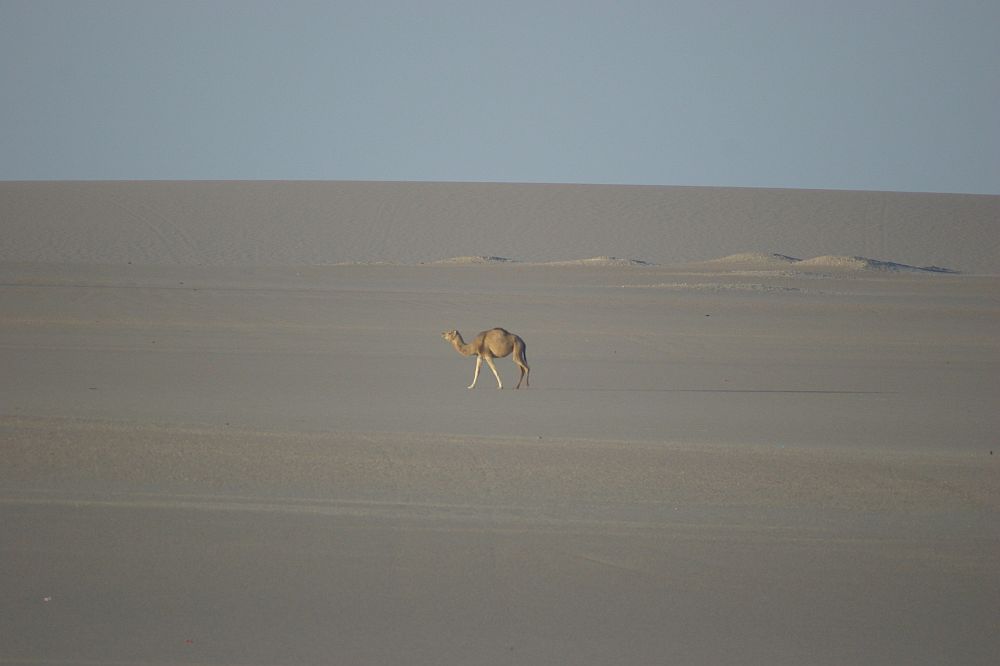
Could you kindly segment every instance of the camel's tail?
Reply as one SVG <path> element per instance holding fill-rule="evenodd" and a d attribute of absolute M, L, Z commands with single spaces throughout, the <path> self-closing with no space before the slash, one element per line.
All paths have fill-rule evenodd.
<path fill-rule="evenodd" d="M 530 367 L 527 360 L 526 351 L 526 345 L 523 340 L 519 336 L 516 338 L 515 353 L 515 360 L 520 368 L 522 377 L 525 382 L 526 387 L 530 387 Z M 517 386 L 520 387 L 520 379 Z"/>

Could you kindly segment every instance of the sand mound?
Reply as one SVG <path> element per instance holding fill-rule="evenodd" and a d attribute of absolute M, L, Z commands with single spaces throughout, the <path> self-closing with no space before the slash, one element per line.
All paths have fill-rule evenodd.
<path fill-rule="evenodd" d="M 496 256 L 474 255 L 476 256 L 465 256 L 448 258 L 430 262 L 431 265 L 467 265 L 496 264 L 515 263 L 514 259 Z"/>
<path fill-rule="evenodd" d="M 923 272 L 954 273 L 958 271 L 934 266 L 920 267 L 889 261 L 878 260 L 860 256 L 839 256 L 827 255 L 797 262 L 794 268 L 818 268 L 828 270 L 833 270 L 863 272 Z"/>
<path fill-rule="evenodd" d="M 610 256 L 599 256 L 582 259 L 551 261 L 523 262 L 508 257 L 481 255 L 473 255 L 448 258 L 427 262 L 427 265 L 473 265 L 496 264 L 522 264 L 540 266 L 607 266 L 612 267 L 651 266 L 651 263 L 637 259 L 629 258 L 621 258 Z"/>
<path fill-rule="evenodd" d="M 801 261 L 796 258 L 781 254 L 772 254 L 753 252 L 746 252 L 731 255 L 699 263 L 702 265 L 719 268 L 755 268 L 764 270 L 769 269 L 782 269 Z"/>
<path fill-rule="evenodd" d="M 0 182 L 0 218 L 3 222 L 0 262 L 111 265 L 259 266 L 323 266 L 347 262 L 373 262 L 414 265 L 449 257 L 460 258 L 484 253 L 531 263 L 578 257 L 639 257 L 659 265 L 679 265 L 749 249 L 782 248 L 797 257 L 856 255 L 893 258 L 914 266 L 941 265 L 989 275 L 1000 271 L 1000 236 L 996 233 L 1000 196 L 991 196 L 768 189 L 464 183 L 319 182 L 276 181 L 111 181 L 103 182 Z M 764 254 L 741 258 L 759 264 L 762 256 L 782 271 L 784 259 Z"/>
<path fill-rule="evenodd" d="M 861 256 L 848 256 L 826 255 L 804 260 L 782 254 L 771 254 L 748 252 L 729 255 L 716 259 L 691 264 L 692 267 L 728 271 L 760 271 L 764 272 L 781 271 L 795 272 L 832 271 L 845 273 L 854 272 L 912 272 L 957 273 L 955 270 L 933 266 L 919 267 L 896 262 L 872 259 Z"/>
<path fill-rule="evenodd" d="M 584 259 L 560 261 L 544 262 L 543 265 L 554 266 L 612 266 L 616 267 L 627 266 L 649 266 L 654 264 L 642 260 L 631 258 L 621 258 L 609 256 L 599 256 Z"/>

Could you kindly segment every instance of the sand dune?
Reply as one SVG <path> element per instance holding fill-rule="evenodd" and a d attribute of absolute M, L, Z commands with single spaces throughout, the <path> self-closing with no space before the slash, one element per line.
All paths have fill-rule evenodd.
<path fill-rule="evenodd" d="M 998 197 L 872 193 L 531 185 L 261 182 L 257 183 L 0 183 L 0 664 L 760 664 L 991 664 L 1000 650 L 995 617 L 1000 591 L 1000 444 L 1000 303 Z M 498 324 L 520 334 L 527 344 L 532 388 L 500 391 L 488 380 L 467 391 L 475 364 L 442 342 L 439 331 L 456 328 L 468 335 Z M 496 363 L 508 386 L 518 373 L 508 358 Z"/>
<path fill-rule="evenodd" d="M 958 272 L 954 270 L 937 266 L 917 267 L 890 261 L 879 260 L 856 256 L 849 257 L 835 256 L 823 256 L 797 262 L 795 268 L 815 268 L 835 269 L 853 271 L 898 271 L 950 273 Z"/>
<path fill-rule="evenodd" d="M 819 270 L 847 272 L 913 272 L 953 274 L 960 272 L 953 269 L 935 266 L 921 267 L 858 256 L 824 256 L 807 259 L 799 259 L 776 253 L 769 254 L 752 252 L 744 252 L 706 261 L 685 264 L 689 268 L 727 272 L 754 270 L 768 271 L 781 270 L 808 272 Z M 542 266 L 637 267 L 648 267 L 657 265 L 641 259 L 606 256 L 599 256 L 577 259 L 545 261 L 524 261 L 507 257 L 476 255 L 446 258 L 425 263 L 429 265 L 456 265 L 461 266 L 482 265 L 519 264 L 526 266 Z M 392 262 L 345 262 L 345 264 L 386 265 Z"/>
<path fill-rule="evenodd" d="M 605 256 L 597 256 L 588 258 L 572 260 L 541 262 L 542 265 L 559 266 L 589 266 L 620 267 L 629 266 L 633 267 L 650 266 L 651 262 L 633 258 L 624 258 Z"/>
<path fill-rule="evenodd" d="M 743 252 L 701 262 L 707 266 L 723 268 L 737 267 L 782 268 L 800 262 L 800 259 L 777 253 Z"/>
<path fill-rule="evenodd" d="M 289 182 L 0 182 L 0 219 L 3 225 L 0 262 L 71 262 L 97 264 L 235 265 L 322 265 L 353 262 L 427 263 L 452 257 L 497 256 L 528 262 L 570 261 L 603 256 L 634 258 L 661 265 L 703 261 L 740 252 L 784 252 L 797 257 L 840 256 L 877 257 L 912 266 L 943 266 L 968 273 L 1000 273 L 1000 196 L 802 190 L 457 183 Z"/>
<path fill-rule="evenodd" d="M 653 265 L 651 263 L 638 259 L 623 258 L 604 256 L 567 260 L 532 262 L 503 257 L 491 256 L 466 256 L 462 257 L 455 257 L 428 262 L 432 265 L 472 265 L 495 264 L 506 264 L 515 263 L 527 266 L 581 266 L 624 267 L 629 266 L 636 267 Z"/>
<path fill-rule="evenodd" d="M 478 255 L 474 256 L 453 257 L 444 259 L 440 259 L 429 263 L 436 265 L 474 265 L 511 263 L 517 260 L 504 257 L 490 256 L 484 256 Z"/>
<path fill-rule="evenodd" d="M 905 272 L 954 274 L 960 271 L 944 267 L 934 266 L 918 267 L 891 261 L 880 260 L 859 256 L 835 256 L 829 255 L 805 259 L 800 259 L 777 253 L 770 254 L 746 252 L 702 262 L 695 262 L 689 266 L 697 268 L 726 271 L 747 270 L 783 270 L 809 272 L 815 270 L 821 270 L 847 272 Z"/>

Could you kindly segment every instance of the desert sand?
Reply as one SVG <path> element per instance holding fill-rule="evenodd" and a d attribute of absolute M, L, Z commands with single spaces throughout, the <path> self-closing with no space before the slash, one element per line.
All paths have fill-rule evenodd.
<path fill-rule="evenodd" d="M 1000 467 L 1000 197 L 856 192 L 406 183 L 94 183 L 0 183 L 0 551 L 0 664 L 992 664 L 1000 650 Z M 526 341 L 532 387 L 511 391 L 519 372 L 509 357 L 496 361 L 507 390 L 487 374 L 469 391 L 475 360 L 457 355 L 439 334 L 457 328 L 467 339 L 494 325 L 516 332 Z"/>

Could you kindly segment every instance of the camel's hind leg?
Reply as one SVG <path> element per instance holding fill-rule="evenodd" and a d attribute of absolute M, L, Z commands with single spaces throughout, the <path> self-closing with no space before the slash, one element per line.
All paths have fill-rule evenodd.
<path fill-rule="evenodd" d="M 520 378 L 515 388 L 520 388 L 522 379 L 526 387 L 530 387 L 530 368 L 527 363 L 525 353 L 526 349 L 522 340 L 520 343 L 516 344 L 512 358 L 520 370 Z"/>
<path fill-rule="evenodd" d="M 488 356 L 485 359 L 487 363 L 492 371 L 498 383 L 498 388 L 502 390 L 503 386 L 499 374 L 492 358 Z"/>

